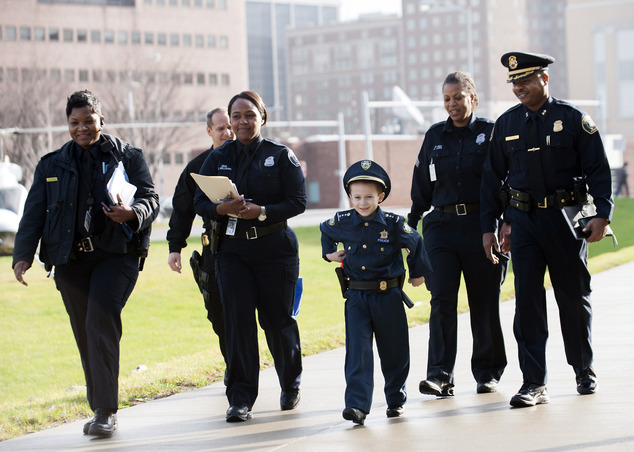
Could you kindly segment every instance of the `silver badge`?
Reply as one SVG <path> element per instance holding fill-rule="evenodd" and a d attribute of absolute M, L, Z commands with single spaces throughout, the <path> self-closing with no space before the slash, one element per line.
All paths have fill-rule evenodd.
<path fill-rule="evenodd" d="M 272 167 L 274 164 L 274 157 L 272 156 L 270 156 L 266 158 L 263 165 L 266 167 Z"/>
<path fill-rule="evenodd" d="M 484 133 L 481 133 L 477 136 L 476 140 L 476 144 L 480 145 L 486 141 L 486 137 Z"/>

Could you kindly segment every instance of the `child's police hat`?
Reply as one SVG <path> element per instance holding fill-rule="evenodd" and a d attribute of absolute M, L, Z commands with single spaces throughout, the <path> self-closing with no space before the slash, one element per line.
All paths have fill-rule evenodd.
<path fill-rule="evenodd" d="M 349 184 L 355 181 L 370 181 L 377 182 L 384 187 L 384 200 L 388 197 L 391 187 L 390 179 L 386 171 L 376 162 L 369 160 L 362 160 L 350 166 L 344 175 L 343 180 L 343 184 L 347 194 L 350 195 Z"/>
<path fill-rule="evenodd" d="M 537 71 L 541 69 L 547 68 L 548 65 L 554 63 L 555 59 L 551 56 L 543 54 L 539 54 L 519 52 L 507 52 L 501 58 L 501 64 L 509 69 L 507 81 L 509 83 L 525 78 L 529 77 Z"/>

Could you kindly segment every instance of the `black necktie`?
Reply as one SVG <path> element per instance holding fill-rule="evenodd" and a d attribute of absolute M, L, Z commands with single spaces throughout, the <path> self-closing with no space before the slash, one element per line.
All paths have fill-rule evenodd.
<path fill-rule="evenodd" d="M 528 120 L 528 132 L 527 139 L 528 161 L 529 177 L 531 193 L 536 202 L 543 203 L 546 196 L 546 188 L 542 168 L 540 142 L 538 129 L 539 117 L 539 113 L 535 112 L 530 112 Z"/>

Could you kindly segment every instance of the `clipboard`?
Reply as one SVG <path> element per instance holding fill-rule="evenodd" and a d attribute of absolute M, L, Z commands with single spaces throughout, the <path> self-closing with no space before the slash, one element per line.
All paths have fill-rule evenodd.
<path fill-rule="evenodd" d="M 229 197 L 226 195 L 230 194 L 230 197 L 236 198 L 239 197 L 238 191 L 234 183 L 227 176 L 207 176 L 194 173 L 190 174 L 199 187 L 208 198 L 212 202 L 216 204 L 220 203 L 219 199 L 223 199 Z"/>

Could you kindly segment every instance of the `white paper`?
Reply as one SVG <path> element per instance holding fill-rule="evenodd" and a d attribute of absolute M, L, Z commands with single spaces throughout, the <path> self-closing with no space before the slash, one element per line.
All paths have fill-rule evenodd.
<path fill-rule="evenodd" d="M 112 176 L 107 184 L 107 192 L 113 205 L 118 203 L 118 196 L 120 197 L 124 205 L 130 206 L 134 203 L 134 198 L 137 188 L 132 184 L 128 182 L 128 178 L 123 163 L 119 162 Z"/>

